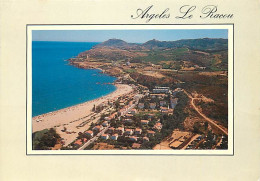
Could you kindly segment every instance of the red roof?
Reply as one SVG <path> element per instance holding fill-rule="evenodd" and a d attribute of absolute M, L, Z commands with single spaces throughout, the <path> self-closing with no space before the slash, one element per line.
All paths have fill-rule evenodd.
<path fill-rule="evenodd" d="M 156 132 L 149 130 L 148 129 L 148 133 L 153 134 Z"/>
<path fill-rule="evenodd" d="M 141 120 L 141 122 L 150 122 L 147 120 Z"/>
<path fill-rule="evenodd" d="M 140 148 L 141 144 L 135 143 L 133 143 L 132 148 Z"/>

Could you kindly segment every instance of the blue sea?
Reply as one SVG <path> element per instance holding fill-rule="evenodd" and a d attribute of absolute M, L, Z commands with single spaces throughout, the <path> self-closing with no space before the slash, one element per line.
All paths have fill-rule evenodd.
<path fill-rule="evenodd" d="M 103 84 L 106 83 L 113 83 L 117 78 L 100 73 L 100 70 L 90 69 L 80 69 L 68 64 L 67 60 L 78 55 L 79 53 L 90 49 L 98 43 L 88 42 L 53 42 L 33 41 L 32 44 L 32 116 L 36 116 L 42 114 L 61 109 L 98 98 L 108 94 L 116 90 L 116 86 L 109 84 Z"/>

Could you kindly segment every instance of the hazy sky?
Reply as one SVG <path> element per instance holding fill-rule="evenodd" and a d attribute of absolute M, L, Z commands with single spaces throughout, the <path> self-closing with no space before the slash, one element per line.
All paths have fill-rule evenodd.
<path fill-rule="evenodd" d="M 102 42 L 112 38 L 122 39 L 123 40 L 130 43 L 142 43 L 152 39 L 155 39 L 163 41 L 168 41 L 184 39 L 209 38 L 228 38 L 228 29 L 219 29 L 201 30 L 203 29 L 197 30 L 189 30 L 184 30 L 33 30 L 32 37 L 32 41 L 59 41 L 82 42 Z"/>

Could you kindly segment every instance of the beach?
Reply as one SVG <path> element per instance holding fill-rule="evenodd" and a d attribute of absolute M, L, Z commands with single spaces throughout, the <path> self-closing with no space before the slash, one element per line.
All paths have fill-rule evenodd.
<path fill-rule="evenodd" d="M 109 101 L 115 100 L 117 98 L 121 96 L 126 95 L 133 91 L 133 89 L 131 86 L 124 84 L 114 84 L 117 88 L 115 91 L 105 96 L 80 104 L 69 107 L 55 111 L 40 115 L 32 118 L 32 132 L 40 131 L 44 129 L 55 128 L 57 132 L 64 140 L 65 146 L 72 142 L 77 137 L 79 132 L 83 132 L 88 129 L 91 123 L 97 122 L 100 116 L 104 110 L 99 113 L 92 113 L 92 109 L 94 105 L 96 106 Z M 67 129 L 64 132 L 64 126 Z"/>

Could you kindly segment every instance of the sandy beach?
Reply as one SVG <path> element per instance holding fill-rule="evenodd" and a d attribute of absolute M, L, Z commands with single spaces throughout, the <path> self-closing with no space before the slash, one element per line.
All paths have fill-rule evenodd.
<path fill-rule="evenodd" d="M 79 132 L 85 131 L 90 125 L 93 121 L 95 123 L 102 112 L 97 114 L 92 112 L 93 105 L 98 105 L 102 103 L 107 103 L 108 100 L 113 100 L 120 96 L 128 94 L 133 91 L 132 87 L 128 85 L 124 84 L 116 84 L 117 89 L 113 92 L 107 95 L 97 99 L 80 104 L 59 110 L 48 113 L 33 117 L 32 120 L 32 132 L 34 132 L 55 127 L 57 131 L 64 140 L 65 142 L 65 146 L 72 142 L 77 137 Z M 67 131 L 72 132 L 68 134 L 62 131 L 66 126 Z"/>

